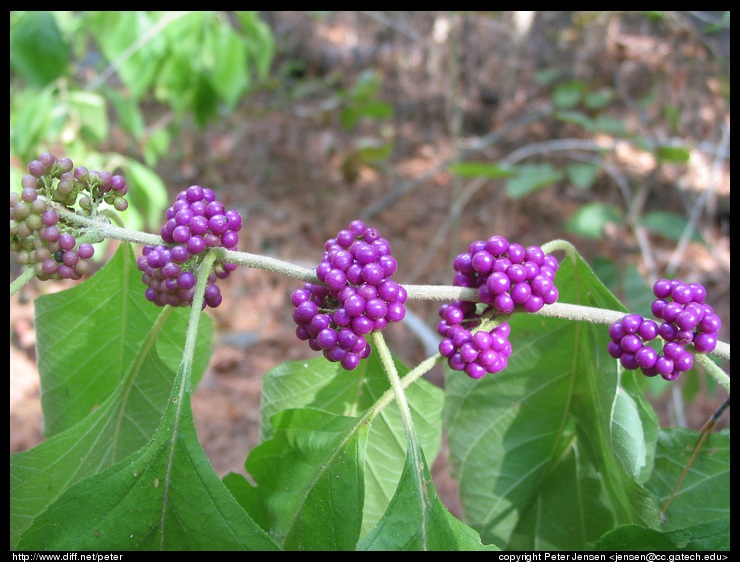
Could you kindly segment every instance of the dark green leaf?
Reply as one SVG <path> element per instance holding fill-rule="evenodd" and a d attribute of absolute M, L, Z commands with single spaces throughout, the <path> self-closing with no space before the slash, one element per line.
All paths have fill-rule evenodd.
<path fill-rule="evenodd" d="M 554 549 L 580 549 L 619 523 L 657 524 L 657 505 L 640 484 L 651 474 L 659 420 L 637 387 L 634 372 L 619 372 L 616 361 L 607 354 L 608 327 L 518 313 L 510 319 L 512 354 L 506 370 L 475 381 L 458 372 L 447 372 L 445 417 L 451 461 L 467 521 L 480 532 L 483 539 L 513 550 Z M 624 309 L 577 256 L 562 263 L 556 277 L 561 302 L 618 310 Z"/>
<path fill-rule="evenodd" d="M 286 362 L 273 369 L 264 377 L 260 429 L 261 439 L 267 439 L 271 432 L 269 417 L 283 409 L 301 407 L 317 408 L 340 415 L 363 415 L 390 387 L 377 355 L 374 351 L 356 370 L 349 372 L 321 357 L 306 361 Z M 383 514 L 396 489 L 406 457 L 405 438 L 397 405 L 393 401 L 372 420 L 367 446 L 365 476 L 365 498 L 363 522 L 363 532 L 367 532 Z M 405 391 L 416 430 L 416 435 L 427 457 L 435 459 L 441 445 L 441 421 L 443 401 L 443 391 L 420 378 Z M 402 378 L 409 369 L 396 359 L 396 368 Z"/>
<path fill-rule="evenodd" d="M 69 486 L 108 467 L 146 444 L 154 433 L 167 404 L 176 370 L 182 357 L 189 311 L 185 309 L 159 309 L 143 297 L 143 288 L 130 245 L 123 244 L 102 270 L 85 282 L 64 291 L 43 296 L 36 300 L 39 365 L 43 388 L 50 388 L 44 400 L 47 419 L 54 436 L 27 452 L 11 455 L 11 544 L 15 543 L 20 533 Z M 200 323 L 193 376 L 196 381 L 202 376 L 211 354 L 212 321 L 205 315 Z M 128 335 L 125 341 L 112 336 L 113 332 Z M 69 337 L 69 329 L 74 329 L 75 337 Z M 141 291 L 132 290 L 140 284 Z"/>
<path fill-rule="evenodd" d="M 270 533 L 285 550 L 354 550 L 360 534 L 364 496 L 364 473 L 368 426 L 359 419 L 313 409 L 283 410 L 271 418 L 273 429 L 272 437 L 250 451 L 245 467 L 257 484 L 250 501 L 257 505 L 249 508 L 266 514 Z"/>
<path fill-rule="evenodd" d="M 409 451 L 398 486 L 385 514 L 371 531 L 357 544 L 357 550 L 404 551 L 475 551 L 479 550 L 498 551 L 498 547 L 491 545 L 483 545 L 477 532 L 451 514 L 440 500 L 433 482 L 422 450 L 409 443 Z"/>
<path fill-rule="evenodd" d="M 628 525 L 620 526 L 607 533 L 592 545 L 589 550 L 646 552 L 663 551 L 728 551 L 730 547 L 730 519 L 726 517 L 691 526 L 687 526 L 671 531 L 663 531 L 635 525 Z M 725 559 L 721 555 L 717 555 L 717 560 Z"/>
<path fill-rule="evenodd" d="M 11 67 L 33 85 L 42 88 L 49 84 L 68 71 L 69 47 L 59 30 L 52 14 L 48 11 L 28 11 L 11 18 L 10 35 L 10 61 Z"/>
<path fill-rule="evenodd" d="M 135 427 L 149 419 L 145 426 L 158 421 L 161 411 L 152 411 L 151 406 L 162 401 L 155 396 L 163 393 L 166 398 L 174 374 L 181 360 L 188 314 L 184 309 L 177 311 L 169 320 L 170 312 L 151 304 L 144 296 L 144 286 L 130 245 L 124 243 L 103 269 L 89 279 L 67 290 L 42 296 L 35 301 L 39 371 L 40 375 L 45 436 L 50 437 L 68 429 L 99 407 L 113 392 L 121 392 L 122 406 L 141 408 L 129 412 L 125 421 Z M 196 363 L 198 378 L 207 364 L 211 342 L 210 327 L 207 320 L 203 325 L 200 353 Z M 121 384 L 134 385 L 126 390 L 120 388 Z M 148 439 L 152 434 L 145 430 L 143 439 Z"/>
<path fill-rule="evenodd" d="M 195 431 L 190 403 L 191 396 L 182 370 L 178 373 L 168 405 L 152 441 L 136 452 L 105 470 L 79 482 L 70 488 L 43 513 L 37 517 L 23 534 L 18 545 L 19 550 L 273 550 L 278 548 L 271 538 L 251 520 L 215 474 L 199 444 Z"/>
<path fill-rule="evenodd" d="M 210 85 L 220 98 L 226 102 L 230 110 L 234 109 L 244 93 L 250 81 L 247 63 L 247 55 L 245 43 L 231 28 L 220 26 L 209 35 L 206 44 L 211 50 L 210 56 L 213 61 L 213 69 L 210 78 Z"/>
<path fill-rule="evenodd" d="M 666 522 L 663 528 L 667 530 L 675 530 L 688 526 L 705 522 L 717 518 L 730 516 L 730 430 L 723 430 L 717 433 L 709 435 L 692 464 L 689 471 L 665 512 Z M 653 475 L 646 487 L 656 496 L 662 508 L 670 497 L 699 442 L 700 436 L 699 432 L 681 428 L 672 428 L 661 431 L 657 450 Z"/>

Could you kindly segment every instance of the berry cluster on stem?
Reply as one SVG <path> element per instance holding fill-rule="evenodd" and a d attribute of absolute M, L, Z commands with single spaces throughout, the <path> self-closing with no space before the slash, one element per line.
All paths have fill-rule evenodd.
<path fill-rule="evenodd" d="M 454 275 L 453 285 L 475 289 L 483 306 L 481 311 L 475 302 L 458 300 L 442 305 L 439 309 L 440 320 L 436 329 L 443 338 L 439 345 L 439 351 L 453 370 L 463 371 L 472 378 L 478 379 L 489 373 L 496 373 L 506 368 L 512 349 L 508 339 L 510 327 L 506 321 L 489 330 L 471 331 L 481 324 L 483 318 L 509 315 L 516 310 L 532 313 L 541 310 L 545 304 L 554 304 L 560 295 L 554 281 L 559 264 L 554 256 L 547 254 L 538 246 L 524 247 L 516 243 L 510 243 L 504 236 L 496 235 L 484 241 L 478 240 L 470 244 L 467 251 L 457 255 L 453 262 Z"/>
<path fill-rule="evenodd" d="M 137 268 L 143 272 L 142 280 L 146 286 L 145 295 L 148 300 L 159 306 L 190 306 L 193 301 L 196 269 L 207 249 L 220 247 L 229 250 L 236 250 L 239 239 L 239 232 L 242 226 L 242 217 L 237 211 L 225 209 L 224 204 L 217 199 L 213 190 L 196 185 L 192 185 L 177 195 L 175 202 L 166 212 L 166 222 L 161 228 L 161 234 L 164 244 L 144 246 L 141 257 L 137 261 Z M 218 279 L 225 279 L 237 268 L 235 264 L 217 259 L 209 275 L 204 297 L 203 307 L 217 308 L 221 303 L 223 298 L 217 283 Z"/>
<path fill-rule="evenodd" d="M 400 322 L 405 316 L 406 289 L 391 279 L 397 268 L 397 263 L 391 254 L 391 244 L 374 228 L 359 220 L 354 220 L 334 237 L 326 241 L 325 250 L 316 269 L 316 276 L 321 283 L 307 283 L 291 294 L 291 301 L 294 307 L 292 317 L 297 326 L 296 335 L 300 340 L 307 341 L 311 349 L 322 352 L 329 361 L 339 362 L 345 370 L 354 370 L 372 351 L 365 337 L 372 332 L 383 330 L 389 322 Z"/>
<path fill-rule="evenodd" d="M 609 326 L 610 341 L 607 348 L 610 355 L 619 360 L 624 369 L 639 370 L 646 376 L 652 377 L 658 375 L 669 382 L 674 380 L 693 367 L 693 356 L 687 349 L 691 344 L 697 353 L 709 353 L 715 349 L 721 324 L 719 316 L 715 314 L 711 306 L 705 303 L 706 290 L 700 283 L 685 283 L 678 279 L 660 279 L 653 285 L 653 292 L 656 297 L 651 306 L 651 311 L 660 324 L 639 314 L 629 314 Z M 661 351 L 655 350 L 658 336 L 663 342 Z"/>
<path fill-rule="evenodd" d="M 40 280 L 61 279 L 78 280 L 91 272 L 94 247 L 89 242 L 80 242 L 81 227 L 62 221 L 52 202 L 66 209 L 84 216 L 96 216 L 103 201 L 119 211 L 125 210 L 129 204 L 125 198 L 127 187 L 124 177 L 105 171 L 89 170 L 83 167 L 75 167 L 70 158 L 59 158 L 46 151 L 28 165 L 28 173 L 21 179 L 22 191 L 10 193 L 10 247 L 20 264 L 34 269 L 35 276 Z"/>

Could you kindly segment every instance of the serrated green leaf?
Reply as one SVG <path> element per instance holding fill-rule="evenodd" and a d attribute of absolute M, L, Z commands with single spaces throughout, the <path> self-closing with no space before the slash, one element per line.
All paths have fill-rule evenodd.
<path fill-rule="evenodd" d="M 270 533 L 285 550 L 354 550 L 360 534 L 364 496 L 364 468 L 368 426 L 357 418 L 337 415 L 314 409 L 281 410 L 270 419 L 273 427 L 272 437 L 250 451 L 245 467 L 257 484 L 250 503 L 256 504 L 255 509 L 265 513 Z"/>
<path fill-rule="evenodd" d="M 10 35 L 10 66 L 30 83 L 39 88 L 43 88 L 67 72 L 69 60 L 69 46 L 64 39 L 57 26 L 53 15 L 48 11 L 26 11 L 11 18 Z"/>
<path fill-rule="evenodd" d="M 373 352 L 356 370 L 349 372 L 321 357 L 310 360 L 283 363 L 266 374 L 263 381 L 260 435 L 262 440 L 269 438 L 271 431 L 269 420 L 272 415 L 285 408 L 311 407 L 342 415 L 358 416 L 366 412 L 390 387 L 377 353 Z M 372 421 L 367 446 L 365 476 L 365 499 L 363 521 L 363 533 L 367 532 L 383 514 L 396 489 L 406 458 L 406 440 L 397 405 L 393 402 L 383 409 Z M 441 390 L 423 379 L 419 379 L 405 390 L 415 425 L 417 437 L 427 457 L 435 459 L 441 445 L 441 433 L 443 394 Z M 401 378 L 408 373 L 408 368 L 395 359 L 396 367 Z"/>
<path fill-rule="evenodd" d="M 139 396 L 143 410 L 139 413 L 129 412 L 126 416 L 133 417 L 162 415 L 149 410 L 148 402 L 159 403 L 150 392 L 167 392 L 181 358 L 187 315 L 185 309 L 175 313 L 169 323 L 162 320 L 162 310 L 146 300 L 140 271 L 135 267 L 135 258 L 131 245 L 123 244 L 103 269 L 89 279 L 67 290 L 42 296 L 35 301 L 35 324 L 37 328 L 38 361 L 45 436 L 51 437 L 71 427 L 96 409 L 125 382 L 154 386 L 147 388 L 134 387 L 128 390 L 128 401 Z M 206 367 L 211 342 L 210 331 L 203 331 L 200 351 L 207 355 L 198 358 L 196 367 L 201 374 Z M 157 361 L 157 374 L 144 370 L 153 368 L 149 360 Z M 204 330 L 210 327 L 205 321 Z"/>
<path fill-rule="evenodd" d="M 628 525 L 620 526 L 608 532 L 591 546 L 588 550 L 646 552 L 663 551 L 726 551 L 730 549 L 730 521 L 728 517 L 690 526 L 686 526 L 676 530 L 666 532 L 634 525 Z M 718 554 L 716 560 L 723 560 L 729 558 Z"/>
<path fill-rule="evenodd" d="M 516 174 L 516 171 L 507 166 L 503 166 L 498 164 L 485 162 L 464 161 L 453 163 L 448 167 L 449 171 L 458 176 L 466 178 L 477 177 L 485 177 L 493 179 L 510 177 Z"/>
<path fill-rule="evenodd" d="M 79 482 L 62 494 L 23 534 L 17 548 L 24 550 L 276 550 L 278 545 L 252 521 L 215 474 L 198 442 L 191 411 L 191 394 L 182 368 L 178 373 L 167 407 L 152 441 L 134 453 L 101 472 Z"/>
<path fill-rule="evenodd" d="M 562 180 L 564 176 L 562 171 L 555 169 L 551 164 L 522 164 L 511 168 L 516 174 L 505 181 L 505 189 L 508 196 L 513 199 L 521 198 L 538 190 L 558 182 Z"/>
<path fill-rule="evenodd" d="M 440 500 L 433 482 L 422 450 L 410 442 L 408 446 L 409 450 L 399 484 L 386 512 L 376 525 L 357 545 L 357 551 L 496 551 L 501 550 L 494 545 L 483 545 L 477 532 L 451 514 Z"/>
<path fill-rule="evenodd" d="M 689 471 L 665 512 L 666 522 L 662 529 L 672 530 L 696 524 L 700 524 L 713 519 L 730 516 L 730 431 L 726 429 L 708 436 L 693 462 Z M 662 429 L 656 450 L 655 467 L 652 477 L 646 485 L 647 489 L 656 496 L 662 507 L 666 504 L 679 481 L 700 439 L 700 432 L 681 428 Z"/>
<path fill-rule="evenodd" d="M 619 209 L 612 205 L 595 202 L 584 205 L 574 213 L 565 225 L 565 230 L 570 233 L 576 234 L 585 238 L 598 239 L 602 238 L 605 225 L 610 222 L 619 223 L 621 220 Z"/>
<path fill-rule="evenodd" d="M 37 298 L 37 332 L 39 339 L 39 367 L 42 378 L 42 388 L 53 388 L 46 400 L 53 416 L 54 436 L 29 451 L 11 455 L 11 544 L 15 544 L 21 532 L 69 486 L 108 467 L 143 446 L 153 435 L 165 409 L 177 368 L 182 357 L 188 316 L 188 309 L 161 309 L 148 302 L 141 292 L 133 290 L 132 284 L 141 284 L 130 245 L 122 244 L 111 260 L 92 278 L 71 289 Z M 198 341 L 192 375 L 196 381 L 201 377 L 210 358 L 213 328 L 209 316 L 199 323 Z M 128 334 L 126 344 L 102 346 L 96 335 L 108 333 L 108 329 L 95 329 L 107 323 Z M 70 372 L 57 371 L 47 374 L 45 365 L 54 366 L 58 360 L 62 366 L 68 361 Z M 65 337 L 70 327 L 83 320 L 78 339 Z M 94 307 L 107 299 L 112 302 L 92 312 Z M 116 363 L 116 354 L 128 355 Z M 128 288 L 125 298 L 117 292 Z M 90 355 L 93 361 L 78 359 Z"/>
<path fill-rule="evenodd" d="M 654 211 L 644 215 L 638 223 L 653 232 L 674 241 L 680 240 L 688 224 L 687 218 L 683 215 L 667 211 Z M 703 239 L 698 231 L 694 230 L 691 237 L 693 242 L 703 243 Z"/>
<path fill-rule="evenodd" d="M 634 477 L 643 477 L 643 466 L 651 467 L 658 425 L 657 416 L 636 386 L 634 372 L 619 373 L 616 362 L 606 353 L 607 327 L 519 313 L 510 318 L 512 354 L 506 370 L 477 381 L 447 370 L 445 419 L 451 462 L 467 521 L 480 532 L 483 539 L 514 550 L 579 549 L 619 523 L 657 524 L 657 505 Z M 598 280 L 579 255 L 562 263 L 556 277 L 561 302 L 617 310 L 625 309 Z M 623 429 L 641 432 L 642 439 L 629 439 Z"/>

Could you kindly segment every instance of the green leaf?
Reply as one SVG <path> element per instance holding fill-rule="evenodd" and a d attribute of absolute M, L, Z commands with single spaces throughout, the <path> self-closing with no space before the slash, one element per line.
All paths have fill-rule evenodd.
<path fill-rule="evenodd" d="M 206 45 L 211 52 L 213 63 L 212 72 L 209 77 L 210 85 L 220 98 L 226 102 L 230 110 L 234 109 L 244 93 L 250 81 L 250 77 L 248 72 L 246 47 L 244 42 L 230 27 L 220 26 L 207 36 Z"/>
<path fill-rule="evenodd" d="M 82 132 L 91 143 L 101 143 L 108 140 L 109 134 L 109 126 L 107 108 L 104 98 L 100 95 L 93 92 L 89 92 L 76 90 L 69 93 L 69 102 L 70 110 L 75 112 L 75 120 L 80 120 Z"/>
<path fill-rule="evenodd" d="M 11 544 L 15 544 L 22 531 L 69 486 L 106 468 L 145 445 L 154 433 L 165 409 L 177 368 L 183 353 L 188 315 L 188 309 L 161 309 L 146 301 L 130 245 L 122 244 L 111 260 L 89 280 L 64 291 L 39 297 L 36 301 L 39 366 L 43 388 L 49 389 L 43 400 L 48 421 L 54 436 L 27 452 L 11 455 Z M 202 376 L 211 354 L 212 324 L 208 316 L 200 321 L 193 373 L 194 381 Z M 105 346 L 99 336 L 113 333 L 113 326 L 127 337 L 125 343 L 114 338 Z M 68 337 L 70 327 L 75 328 L 75 337 Z M 141 285 L 141 291 L 133 290 L 132 286 Z"/>
<path fill-rule="evenodd" d="M 283 363 L 266 374 L 263 381 L 260 429 L 261 440 L 268 439 L 271 433 L 269 418 L 282 409 L 304 407 L 316 408 L 339 415 L 359 416 L 366 412 L 390 387 L 377 353 L 373 352 L 356 370 L 349 372 L 321 357 L 310 360 Z M 367 446 L 365 476 L 365 495 L 363 532 L 367 532 L 383 514 L 396 489 L 406 458 L 406 440 L 397 405 L 394 401 L 383 409 L 372 421 Z M 441 445 L 443 392 L 427 381 L 420 379 L 405 390 L 412 414 L 418 440 L 428 458 L 436 458 Z M 396 367 L 401 378 L 409 372 L 407 367 L 395 359 Z"/>
<path fill-rule="evenodd" d="M 139 139 L 144 136 L 146 125 L 144 117 L 140 107 L 132 98 L 115 90 L 111 89 L 106 92 L 106 94 L 116 112 L 117 118 L 119 125 L 135 139 Z"/>
<path fill-rule="evenodd" d="M 460 177 L 466 178 L 481 177 L 485 177 L 493 179 L 511 177 L 517 173 L 509 167 L 487 162 L 463 161 L 451 164 L 448 168 L 450 172 Z"/>
<path fill-rule="evenodd" d="M 168 206 L 169 197 L 167 188 L 161 179 L 154 170 L 133 159 L 125 159 L 124 173 L 129 189 L 127 197 L 132 205 L 146 217 L 146 225 L 153 226 L 162 224 L 164 214 Z"/>
<path fill-rule="evenodd" d="M 51 128 L 53 111 L 55 104 L 54 90 L 51 86 L 39 91 L 25 89 L 21 91 L 20 99 L 16 92 L 11 92 L 11 118 L 10 141 L 12 153 L 16 155 L 24 162 L 29 162 L 38 157 L 38 148 Z M 26 168 L 23 173 L 28 173 Z"/>
<path fill-rule="evenodd" d="M 656 155 L 660 161 L 672 163 L 683 164 L 688 163 L 690 156 L 690 152 L 688 148 L 680 146 L 659 145 L 655 151 Z"/>
<path fill-rule="evenodd" d="M 565 228 L 566 231 L 586 238 L 599 239 L 603 238 L 603 232 L 604 228 L 607 223 L 619 223 L 621 219 L 620 213 L 618 208 L 612 205 L 595 202 L 586 204 L 576 211 L 566 223 Z"/>
<path fill-rule="evenodd" d="M 650 231 L 665 237 L 670 240 L 676 241 L 680 240 L 688 224 L 688 220 L 685 216 L 667 211 L 656 211 L 645 214 L 640 220 L 639 223 Z M 695 229 L 690 239 L 695 242 L 704 243 L 703 238 Z"/>
<path fill-rule="evenodd" d="M 157 13 L 142 11 L 102 11 L 85 14 L 90 20 L 88 28 L 95 36 L 96 42 L 109 64 L 114 65 L 117 74 L 130 93 L 133 99 L 139 101 L 149 89 L 157 76 L 161 59 L 166 52 L 166 41 L 162 33 L 153 28 L 158 25 Z M 160 18 L 171 17 L 165 12 L 159 15 Z"/>
<path fill-rule="evenodd" d="M 615 94 L 613 90 L 609 88 L 601 88 L 598 90 L 586 93 L 584 97 L 584 106 L 591 110 L 602 109 L 608 105 L 613 101 Z"/>
<path fill-rule="evenodd" d="M 466 519 L 481 535 L 482 539 L 512 550 L 576 550 L 600 536 L 618 523 L 654 525 L 658 522 L 656 503 L 637 480 L 643 480 L 653 461 L 659 419 L 636 385 L 634 372 L 621 372 L 606 351 L 608 327 L 521 313 L 510 317 L 512 354 L 506 370 L 476 381 L 456 372 L 447 371 L 445 420 L 451 461 Z M 578 254 L 562 262 L 556 277 L 561 302 L 615 310 L 625 310 L 596 277 Z"/>
<path fill-rule="evenodd" d="M 17 548 L 23 550 L 275 550 L 278 545 L 251 520 L 215 474 L 198 442 L 191 411 L 191 396 L 182 368 L 178 373 L 167 407 L 152 441 L 136 452 L 103 471 L 79 482 L 70 488 L 43 513 L 39 515 L 23 534 Z"/>
<path fill-rule="evenodd" d="M 623 121 L 613 117 L 604 114 L 600 114 L 594 119 L 593 132 L 599 132 L 621 137 L 627 136 L 628 131 Z"/>
<path fill-rule="evenodd" d="M 357 550 L 394 551 L 499 551 L 498 547 L 491 545 L 483 545 L 477 532 L 451 514 L 440 500 L 433 482 L 422 450 L 409 441 L 409 450 L 399 484 L 386 512 L 376 525 L 357 545 Z"/>
<path fill-rule="evenodd" d="M 588 189 L 592 187 L 598 177 L 599 167 L 590 163 L 571 163 L 566 166 L 566 173 L 569 180 L 572 184 L 581 189 Z"/>
<path fill-rule="evenodd" d="M 646 552 L 663 551 L 730 551 L 730 521 L 728 517 L 693 525 L 686 526 L 673 531 L 666 532 L 634 525 L 628 525 L 620 526 L 607 533 L 591 546 L 589 550 Z M 718 555 L 717 560 L 725 559 Z"/>
<path fill-rule="evenodd" d="M 12 68 L 21 75 L 31 84 L 39 88 L 43 88 L 67 72 L 69 60 L 69 47 L 58 28 L 52 14 L 47 11 L 26 11 L 11 18 L 10 37 L 10 63 Z"/>
<path fill-rule="evenodd" d="M 275 49 L 273 33 L 269 25 L 262 19 L 257 11 L 237 11 L 235 13 L 244 30 L 243 38 L 245 42 L 250 59 L 254 60 L 256 67 L 256 74 L 259 79 L 265 79 L 269 74 L 270 67 L 273 61 Z"/>
<path fill-rule="evenodd" d="M 587 131 L 591 131 L 595 128 L 594 121 L 583 112 L 574 110 L 561 110 L 554 113 L 554 117 L 559 120 L 567 123 L 571 123 L 582 127 Z"/>
<path fill-rule="evenodd" d="M 218 95 L 206 73 L 198 73 L 194 78 L 194 83 L 192 99 L 193 104 L 192 109 L 195 115 L 196 122 L 201 129 L 214 117 L 218 114 L 219 105 L 218 102 Z"/>
<path fill-rule="evenodd" d="M 679 529 L 683 527 L 698 524 L 717 518 L 730 517 L 730 433 L 727 429 L 709 435 L 692 464 L 689 471 L 665 512 L 666 522 L 663 528 L 667 530 Z M 700 439 L 700 433 L 682 428 L 674 428 L 661 431 L 656 452 L 655 467 L 652 478 L 646 486 L 659 500 L 661 507 L 665 505 L 679 481 Z"/>
<path fill-rule="evenodd" d="M 555 87 L 553 94 L 553 103 L 557 109 L 571 109 L 576 106 L 581 102 L 583 94 L 585 90 L 585 85 L 579 81 L 569 81 Z"/>
<path fill-rule="evenodd" d="M 129 407 L 136 403 L 141 411 L 130 411 L 122 422 L 136 426 L 152 416 L 156 422 L 161 411 L 151 410 L 151 404 L 162 402 L 151 393 L 168 393 L 170 384 L 181 358 L 187 314 L 185 310 L 176 313 L 171 321 L 165 323 L 162 309 L 152 305 L 144 296 L 144 286 L 130 245 L 122 244 L 116 254 L 103 269 L 89 279 L 67 290 L 42 296 L 35 301 L 35 319 L 45 436 L 51 437 L 71 427 L 96 409 L 124 383 L 135 385 L 126 391 L 125 399 Z M 199 356 L 196 365 L 201 374 L 207 365 L 211 334 L 207 331 L 202 333 L 201 350 L 206 356 Z M 150 370 L 156 368 L 156 377 Z M 152 434 L 145 431 L 146 439 Z"/>
<path fill-rule="evenodd" d="M 508 196 L 513 199 L 521 198 L 533 192 L 558 182 L 562 180 L 564 176 L 563 172 L 556 169 L 550 164 L 522 164 L 511 168 L 516 174 L 505 181 L 505 189 Z"/>
<path fill-rule="evenodd" d="M 271 438 L 250 451 L 245 467 L 257 484 L 250 503 L 260 512 L 266 513 L 270 533 L 285 550 L 354 550 L 360 533 L 364 495 L 364 471 L 368 426 L 357 418 L 341 416 L 314 409 L 284 410 L 272 417 L 273 434 Z"/>

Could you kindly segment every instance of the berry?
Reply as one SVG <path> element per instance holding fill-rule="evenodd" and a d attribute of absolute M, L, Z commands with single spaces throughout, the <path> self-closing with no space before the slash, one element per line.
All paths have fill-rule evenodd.
<path fill-rule="evenodd" d="M 651 311 L 660 324 L 636 314 L 629 314 L 609 326 L 610 341 L 607 347 L 607 352 L 627 369 L 640 369 L 645 376 L 661 375 L 665 380 L 672 381 L 693 367 L 693 357 L 685 348 L 691 343 L 697 353 L 708 353 L 715 349 L 721 322 L 719 318 L 705 302 L 706 289 L 698 283 L 686 284 L 676 279 L 660 279 L 653 285 L 653 293 L 656 297 L 651 306 Z M 663 341 L 662 354 L 645 344 L 654 341 L 659 335 Z"/>
<path fill-rule="evenodd" d="M 179 307 L 191 306 L 194 295 L 195 277 L 194 273 L 209 247 L 223 247 L 229 250 L 235 250 L 238 243 L 238 233 L 242 225 L 241 215 L 235 210 L 226 210 L 223 204 L 217 200 L 213 190 L 197 185 L 192 185 L 178 194 L 174 203 L 165 213 L 166 222 L 159 231 L 165 244 L 154 246 L 148 245 L 143 248 L 142 256 L 137 260 L 137 267 L 143 272 L 142 279 L 146 286 L 145 295 L 148 300 L 159 306 L 169 305 Z M 236 268 L 235 264 L 218 260 L 209 274 L 204 296 L 203 307 L 217 308 L 221 303 L 223 298 L 217 283 L 218 279 L 225 279 Z"/>
<path fill-rule="evenodd" d="M 326 241 L 321 259 L 315 271 L 320 283 L 307 283 L 291 294 L 291 302 L 294 307 L 292 317 L 297 326 L 296 335 L 300 340 L 307 341 L 311 349 L 322 352 L 327 360 L 340 363 L 345 370 L 357 369 L 361 360 L 369 356 L 372 350 L 364 337 L 373 331 L 384 329 L 389 322 L 400 322 L 405 316 L 406 289 L 391 279 L 397 268 L 396 260 L 392 257 L 390 244 L 377 229 L 367 226 L 363 221 L 354 220 L 334 237 Z"/>

